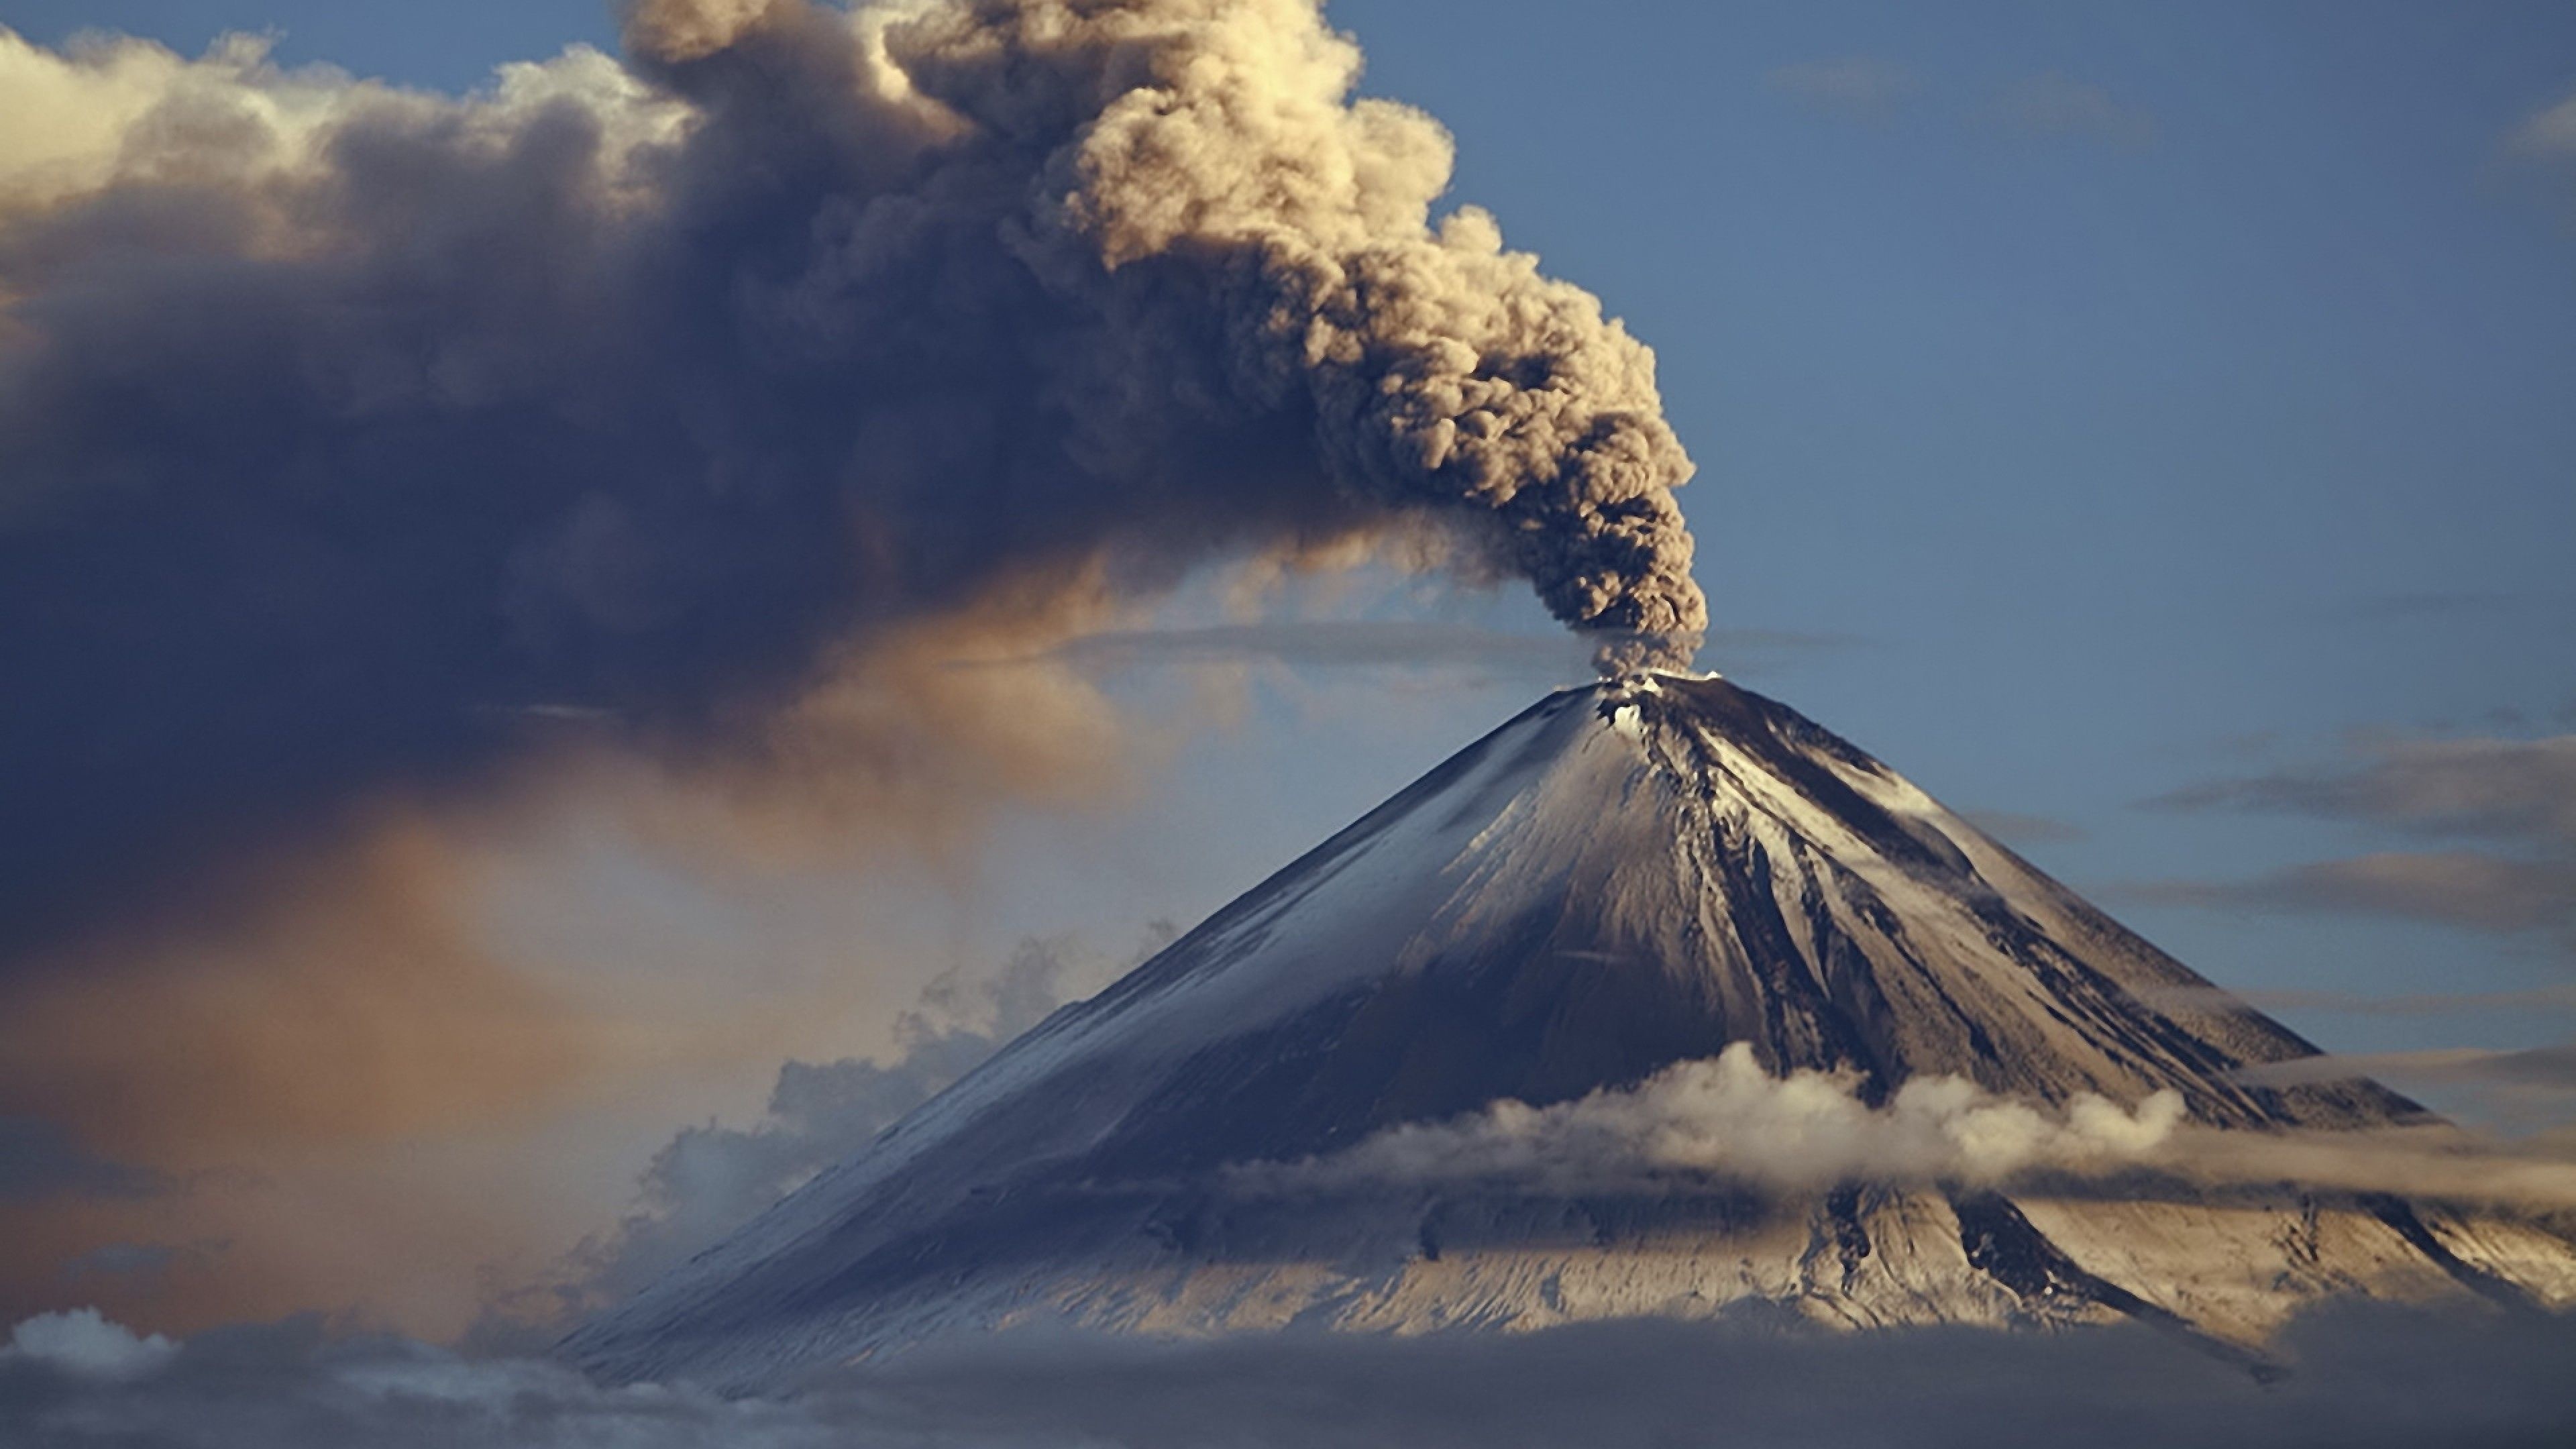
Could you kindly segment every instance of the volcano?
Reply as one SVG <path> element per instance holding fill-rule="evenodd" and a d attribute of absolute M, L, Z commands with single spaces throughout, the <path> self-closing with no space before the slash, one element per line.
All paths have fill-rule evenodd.
<path fill-rule="evenodd" d="M 1687 1182 L 1349 1184 L 1298 1194 L 1240 1192 L 1241 1165 L 1329 1161 L 1408 1125 L 1464 1119 L 1505 1101 L 1541 1108 L 1632 1089 L 1677 1066 L 1746 1051 L 1767 1075 L 1827 1072 L 1867 1104 L 1888 1103 L 1910 1082 L 1950 1078 L 2045 1111 L 2173 1096 L 2190 1124 L 2241 1133 L 2347 1131 L 2424 1121 L 2422 1108 L 2367 1080 L 2266 1087 L 2249 1069 L 2315 1055 L 2315 1048 L 2158 951 L 1875 760 L 1788 708 L 1715 677 L 1646 673 L 1555 693 L 1479 740 L 1093 998 L 1062 1009 L 850 1159 L 566 1342 L 570 1356 L 609 1379 L 684 1377 L 731 1389 L 773 1388 L 806 1369 L 1029 1322 L 1178 1336 L 1308 1326 L 1355 1332 L 1528 1329 L 1590 1318 L 1757 1313 L 1851 1328 L 1942 1322 L 2051 1326 L 2138 1317 L 2218 1343 L 2252 1344 L 2302 1305 L 2330 1295 L 2576 1301 L 2576 1249 L 2545 1223 L 2382 1196 L 2131 1179 L 2041 1185 L 1847 1181 L 1803 1192 L 1710 1175 Z"/>

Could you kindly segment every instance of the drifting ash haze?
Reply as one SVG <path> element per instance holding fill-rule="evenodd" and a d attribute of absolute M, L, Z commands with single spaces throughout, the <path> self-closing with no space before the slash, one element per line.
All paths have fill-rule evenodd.
<path fill-rule="evenodd" d="M 1017 654 L 1099 625 L 1205 564 L 1341 557 L 1368 545 L 1480 579 L 1527 578 L 1555 616 L 1623 656 L 1685 660 L 1707 619 L 1675 490 L 1692 466 L 1662 415 L 1649 351 L 1470 208 L 1434 215 L 1452 171 L 1449 135 L 1419 110 L 1353 94 L 1361 56 L 1309 0 L 920 0 L 847 11 L 802 0 L 646 0 L 629 8 L 624 60 L 578 49 L 460 100 L 272 66 L 244 40 L 190 63 L 141 42 L 103 41 L 57 56 L 0 31 L 0 654 L 13 699 L 0 724 L 0 956 L 15 956 L 189 884 L 235 848 L 328 830 L 354 799 L 500 785 L 560 737 L 530 723 L 570 719 L 692 765 L 793 758 L 797 707 L 922 631 L 1000 634 Z M 943 746 L 892 731 L 837 760 L 846 776 L 903 769 Z"/>
<path fill-rule="evenodd" d="M 2216 1343 L 2257 1344 L 2302 1306 L 2340 1295 L 2562 1304 L 2576 1299 L 2576 1251 L 2550 1211 L 2576 1204 L 2564 1167 L 2483 1160 L 2405 1100 L 2362 1080 L 2260 1085 L 2249 1069 L 2308 1058 L 2314 1049 L 2139 940 L 1868 757 L 1788 710 L 1718 679 L 1649 674 L 1555 694 L 1478 742 L 1089 1001 L 1063 1009 L 841 1166 L 569 1341 L 574 1356 L 605 1375 L 774 1388 L 810 1367 L 1020 1323 L 1187 1335 L 1301 1325 L 1393 1334 L 1643 1316 L 1703 1317 L 1760 1306 L 1837 1327 L 2143 1321 Z"/>
<path fill-rule="evenodd" d="M 536 1252 L 583 1171 L 517 1176 L 507 1212 L 458 1181 L 437 1204 L 350 1163 L 434 1135 L 541 1131 L 584 1103 L 668 1091 L 677 1058 L 774 1053 L 776 996 L 747 991 L 665 1027 L 616 952 L 496 952 L 488 939 L 495 840 L 600 810 L 624 833 L 738 865 L 795 855 L 952 854 L 1000 809 L 1102 798 L 1159 737 L 1049 655 L 1063 641 L 1128 624 L 1189 580 L 1237 583 L 1370 558 L 1489 584 L 1523 579 L 1584 640 L 1615 654 L 1683 658 L 1706 618 L 1675 493 L 1692 467 L 1660 410 L 1652 354 L 1581 289 L 1547 276 L 1479 210 L 1446 207 L 1451 138 L 1419 110 L 1355 94 L 1361 56 L 1309 0 L 919 0 L 854 8 L 801 0 L 632 3 L 620 56 L 578 47 L 455 97 L 274 63 L 239 36 L 190 61 L 143 41 L 90 37 L 50 51 L 0 29 L 0 1084 L 0 1121 L 176 1185 L 196 1223 L 171 1235 L 234 1242 L 185 1321 L 357 1298 L 426 1331 L 473 1312 L 472 1263 Z M 95 1204 L 46 1202 L 57 1235 L 0 1233 L 0 1299 L 53 1302 L 62 1258 L 112 1243 Z M 372 1230 L 330 1256 L 288 1225 L 300 1216 Z"/>

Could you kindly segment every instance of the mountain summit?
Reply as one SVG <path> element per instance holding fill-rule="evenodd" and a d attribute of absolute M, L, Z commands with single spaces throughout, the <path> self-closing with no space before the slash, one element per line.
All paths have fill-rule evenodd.
<path fill-rule="evenodd" d="M 1802 1112 L 1739 1142 L 1749 1161 L 1829 1120 L 1873 1129 L 1974 1100 L 1995 1113 L 1939 1140 L 1980 1147 L 2001 1127 L 2092 1123 L 2124 1141 L 2178 1120 L 2194 1131 L 2281 1133 L 2394 1127 L 2425 1114 L 2368 1081 L 2264 1087 L 2245 1071 L 2316 1050 L 2138 938 L 1879 763 L 1786 707 L 1716 678 L 1653 673 L 1557 692 L 1476 742 L 1092 999 L 1064 1008 L 845 1163 L 567 1342 L 567 1352 L 610 1378 L 684 1376 L 737 1389 L 774 1385 L 800 1368 L 1019 1322 L 1060 1321 L 1119 1331 L 1195 1333 L 1308 1324 L 1353 1331 L 1534 1327 L 1583 1318 L 1771 1309 L 1843 1327 L 1945 1321 L 2058 1324 L 2129 1316 L 2250 1342 L 2302 1303 L 2330 1293 L 2576 1299 L 2576 1249 L 2533 1224 L 2374 1196 L 2188 1185 L 2143 1172 L 2079 1180 L 2045 1171 L 1991 1181 L 1945 1159 L 1906 1177 L 1826 1154 L 1791 1177 L 1736 1170 L 1723 1132 L 1682 1123 L 1701 1155 L 1674 1171 L 1671 1122 L 1635 1139 L 1664 1154 L 1643 1173 L 1591 1169 L 1631 1104 L 1722 1103 L 1788 1083 Z"/>

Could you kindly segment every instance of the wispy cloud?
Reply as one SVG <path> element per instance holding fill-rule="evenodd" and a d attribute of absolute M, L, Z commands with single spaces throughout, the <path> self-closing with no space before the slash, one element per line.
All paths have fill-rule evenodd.
<path fill-rule="evenodd" d="M 2486 590 L 2418 590 L 2374 594 L 2352 602 L 2345 611 L 2353 618 L 2386 621 L 2430 619 L 2454 619 L 2508 614 L 2537 602 L 2528 595 Z"/>
<path fill-rule="evenodd" d="M 2514 1049 L 2449 1048 L 2378 1053 L 2321 1055 L 2243 1069 L 2236 1074 L 2241 1080 L 2268 1085 L 2291 1085 L 2342 1080 L 2379 1074 L 2400 1075 L 2421 1080 L 2536 1087 L 2576 1091 L 2576 1042 L 2534 1048 Z"/>
<path fill-rule="evenodd" d="M 2529 1146 L 2506 1148 L 2444 1124 L 2325 1132 L 2223 1130 L 2187 1122 L 2178 1094 L 2158 1092 L 2131 1109 L 2088 1095 L 2054 1111 L 1994 1095 L 1960 1077 L 1914 1078 L 1882 1107 L 1866 1104 L 1848 1077 L 1803 1070 L 1771 1078 L 1740 1043 L 1713 1059 L 1680 1063 L 1630 1090 L 1604 1090 L 1544 1108 L 1507 1100 L 1450 1121 L 1398 1126 L 1340 1151 L 1294 1162 L 1240 1165 L 1228 1174 L 1233 1187 L 1257 1195 L 1506 1183 L 1522 1190 L 1579 1195 L 1613 1184 L 1647 1191 L 1712 1178 L 1810 1192 L 1843 1183 L 2007 1185 L 2037 1176 L 2097 1177 L 2145 1170 L 2212 1184 L 2382 1193 L 2542 1209 L 2576 1208 L 2576 1162 Z M 2314 1080 L 2357 1076 L 2349 1060 L 2328 1060 Z M 2576 1062 L 2547 1057 L 2525 1071 L 2576 1073 Z"/>
<path fill-rule="evenodd" d="M 2158 136 L 2155 118 L 2145 109 L 2122 102 L 2105 88 L 2052 70 L 2010 83 L 1994 98 L 1993 114 L 2006 125 L 2032 134 L 2089 140 L 2126 147 L 2150 146 Z"/>
<path fill-rule="evenodd" d="M 2121 100 L 2105 87 L 2054 70 L 2018 78 L 1991 92 L 1982 102 L 1968 101 L 1940 107 L 1946 121 L 1976 123 L 2024 134 L 2134 148 L 2154 144 L 2159 130 L 2154 116 L 2144 108 Z M 1854 55 L 1782 65 L 1764 73 L 1765 87 L 1813 111 L 1859 121 L 1883 122 L 1923 100 L 1932 89 L 1921 74 L 1896 61 L 1874 56 Z"/>
<path fill-rule="evenodd" d="M 1411 668 L 1453 666 L 1519 670 L 1571 679 L 1592 677 L 1594 650 L 1604 635 L 1528 634 L 1440 622 L 1387 620 L 1308 620 L 1099 632 L 1067 641 L 1041 657 L 1051 661 L 1106 668 L 1274 663 L 1317 668 Z M 1701 663 L 1732 671 L 1758 671 L 1800 656 L 1855 647 L 1860 641 L 1845 635 L 1762 629 L 1710 630 L 1701 648 Z"/>
<path fill-rule="evenodd" d="M 2512 134 L 2510 144 L 2515 150 L 2530 156 L 2557 159 L 2576 159 L 2576 93 L 2564 98 L 2531 114 Z"/>
<path fill-rule="evenodd" d="M 1962 810 L 1963 817 L 1985 832 L 2009 844 L 2040 844 L 2081 842 L 2090 838 L 2090 833 L 2079 825 L 2049 816 L 2006 811 Z"/>
<path fill-rule="evenodd" d="M 2168 794 L 2151 803 L 2178 810 L 2233 809 L 2301 815 L 2459 843 L 2434 851 L 2389 851 L 2290 866 L 2246 880 L 2162 882 L 2132 893 L 2176 904 L 2408 917 L 2493 933 L 2552 931 L 2576 940 L 2576 734 L 2531 740 L 2484 738 L 2378 741 L 2361 746 L 2359 760 L 2332 770 L 2287 770 L 2211 782 Z"/>
<path fill-rule="evenodd" d="M 186 1243 L 115 1242 L 103 1245 L 65 1263 L 59 1273 L 63 1281 L 88 1293 L 114 1290 L 147 1297 L 160 1291 L 173 1275 L 205 1269 L 231 1246 L 227 1239 L 204 1239 Z"/>
<path fill-rule="evenodd" d="M 2213 782 L 2170 793 L 2152 803 L 2184 810 L 2219 807 L 2276 811 L 2390 826 L 2426 834 L 2497 839 L 2560 848 L 2576 848 L 2576 734 L 2528 741 L 2483 738 L 2379 741 L 2364 746 L 2357 764 L 2341 769 L 2278 772 Z"/>
<path fill-rule="evenodd" d="M 2284 1085 L 2384 1076 L 2405 1087 L 2447 1087 L 2463 1096 L 2479 1114 L 2510 1129 L 2534 1133 L 2524 1150 L 2576 1157 L 2576 1128 L 2569 1123 L 2570 1109 L 2576 1106 L 2576 1041 L 2516 1049 L 2444 1048 L 2318 1056 L 2245 1069 L 2237 1075 L 2257 1084 Z"/>
<path fill-rule="evenodd" d="M 1342 621 L 1278 621 L 1186 628 L 1109 631 L 1079 637 L 1058 647 L 1047 657 L 1071 663 L 1109 667 L 1273 662 L 1316 667 L 1416 666 L 1458 664 L 1556 671 L 1572 677 L 1590 672 L 1590 650 L 1585 642 L 1570 635 L 1535 635 L 1436 622 L 1346 620 Z"/>
<path fill-rule="evenodd" d="M 2346 991 L 2307 989 L 2226 989 L 2211 987 L 2134 988 L 2144 999 L 2157 1006 L 2211 1009 L 2249 1005 L 2264 1011 L 2300 1010 L 2372 1016 L 2415 1017 L 2495 1011 L 2540 1012 L 2576 1012 L 2576 984 L 2503 992 L 2415 993 L 2381 996 Z"/>
<path fill-rule="evenodd" d="M 2500 148 L 2505 170 L 2517 183 L 2528 185 L 2543 204 L 2557 207 L 2563 223 L 2576 232 L 2576 92 L 2533 110 L 2506 134 Z"/>
<path fill-rule="evenodd" d="M 1782 65 L 1765 73 L 1766 87 L 1815 110 L 1861 119 L 1882 119 L 1916 97 L 1923 87 L 1912 71 L 1895 61 L 1867 56 L 1846 57 Z"/>
<path fill-rule="evenodd" d="M 2245 880 L 2214 882 L 2157 882 L 2129 888 L 2126 895 L 2155 903 L 2219 908 L 2414 918 L 2483 932 L 2506 934 L 2548 929 L 2576 929 L 2576 863 L 2521 861 L 2470 851 L 2418 853 L 2390 852 L 2289 866 Z"/>
<path fill-rule="evenodd" d="M 0 1202 L 26 1202 L 66 1196 L 117 1197 L 148 1196 L 168 1186 L 159 1174 L 104 1158 L 90 1151 L 57 1123 L 31 1118 L 0 1118 Z"/>

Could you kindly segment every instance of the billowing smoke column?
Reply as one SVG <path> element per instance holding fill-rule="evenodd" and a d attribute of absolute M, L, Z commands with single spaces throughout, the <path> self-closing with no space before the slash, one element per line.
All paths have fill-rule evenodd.
<path fill-rule="evenodd" d="M 1476 210 L 1431 219 L 1452 160 L 1446 133 L 1419 111 L 1350 95 L 1360 57 L 1307 0 L 928 0 L 847 14 L 799 0 L 647 0 L 629 12 L 625 62 L 577 50 L 461 101 L 274 68 L 243 45 L 189 63 L 137 43 L 53 55 L 0 35 L 0 819 L 0 955 L 237 840 L 292 832 L 379 786 L 439 788 L 514 759 L 531 711 L 612 720 L 646 741 L 709 750 L 900 628 L 1009 600 L 1025 612 L 1157 588 L 1194 563 L 1403 533 L 1444 538 L 1452 567 L 1527 577 L 1556 616 L 1640 659 L 1685 659 L 1706 619 L 1674 490 L 1691 466 L 1660 414 L 1650 354 L 1579 289 L 1545 277 Z"/>

